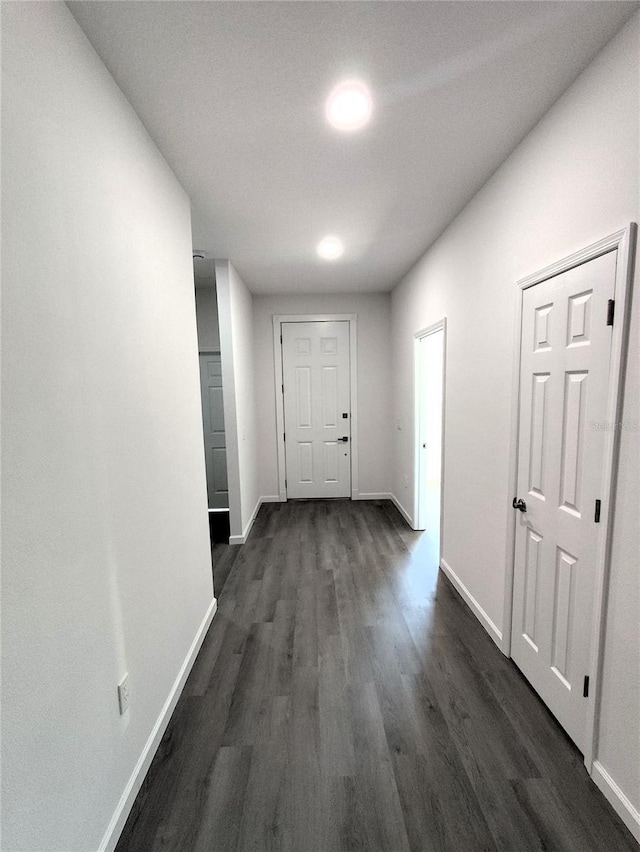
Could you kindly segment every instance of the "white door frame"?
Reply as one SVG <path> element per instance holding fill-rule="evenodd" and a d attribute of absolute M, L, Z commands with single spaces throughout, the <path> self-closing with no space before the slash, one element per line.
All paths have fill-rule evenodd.
<path fill-rule="evenodd" d="M 442 399 L 441 446 L 440 512 L 438 565 L 442 558 L 443 523 L 444 515 L 443 506 L 444 482 L 445 470 L 444 466 L 445 452 L 445 421 L 446 399 L 446 365 L 447 343 L 447 319 L 444 317 L 438 321 L 414 333 L 414 358 L 413 362 L 414 378 L 414 480 L 414 499 L 413 528 L 417 530 L 420 516 L 420 472 L 421 468 L 420 435 L 420 373 L 419 364 L 421 339 L 439 331 L 443 331 Z"/>
<path fill-rule="evenodd" d="M 615 314 L 612 336 L 606 423 L 617 424 L 622 416 L 622 396 L 630 318 L 630 295 L 633 271 L 633 258 L 637 234 L 637 224 L 633 224 L 531 275 L 516 282 L 515 332 L 513 368 L 509 473 L 510 492 L 508 496 L 507 551 L 507 562 L 505 574 L 502 651 L 510 657 L 515 559 L 515 541 L 516 513 L 511 506 L 512 497 L 516 496 L 518 471 L 517 466 L 519 425 L 520 363 L 523 294 L 524 290 L 613 250 L 617 250 L 615 289 Z M 590 677 L 585 740 L 584 763 L 591 774 L 597 748 L 606 607 L 619 442 L 619 429 L 613 428 L 606 432 L 603 465 L 601 526 L 595 564 L 595 583 L 594 614 L 591 640 Z"/>
<path fill-rule="evenodd" d="M 349 321 L 350 339 L 350 419 L 351 465 L 351 500 L 359 500 L 358 461 L 357 377 L 357 314 L 306 314 L 304 315 L 273 315 L 273 329 L 275 384 L 278 473 L 278 489 L 280 502 L 286 502 L 287 498 L 285 485 L 286 475 L 284 432 L 284 413 L 281 322 L 332 322 Z"/>

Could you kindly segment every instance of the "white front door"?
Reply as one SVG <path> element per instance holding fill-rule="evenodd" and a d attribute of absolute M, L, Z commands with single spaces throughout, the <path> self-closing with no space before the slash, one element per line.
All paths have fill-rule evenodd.
<path fill-rule="evenodd" d="M 604 462 L 604 441 L 612 329 L 607 324 L 608 300 L 614 296 L 616 252 L 612 251 L 523 291 L 517 498 L 525 502 L 526 511 L 517 511 L 512 634 L 512 658 L 580 749 L 585 749 L 586 721 L 585 678 L 589 673 L 595 590 L 595 564 L 599 533 L 598 512 L 605 511 L 602 489 Z"/>
<path fill-rule="evenodd" d="M 229 508 L 226 448 L 222 383 L 221 358 L 219 353 L 200 354 L 200 369 L 203 423 L 208 500 L 209 509 Z"/>
<path fill-rule="evenodd" d="M 285 322 L 281 323 L 282 347 L 286 478 L 287 497 L 294 498 L 349 497 L 351 492 L 351 442 L 349 321 L 314 321 L 310 322 Z"/>

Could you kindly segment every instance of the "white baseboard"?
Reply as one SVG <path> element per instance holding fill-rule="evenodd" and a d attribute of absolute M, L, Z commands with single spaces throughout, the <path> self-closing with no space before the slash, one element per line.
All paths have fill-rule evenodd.
<path fill-rule="evenodd" d="M 410 515 L 394 494 L 388 494 L 389 497 L 412 530 L 415 529 L 413 521 Z"/>
<path fill-rule="evenodd" d="M 250 518 L 245 527 L 241 535 L 231 535 L 229 538 L 229 545 L 240 545 L 245 544 L 250 533 L 261 505 L 262 500 L 259 496 Z"/>
<path fill-rule="evenodd" d="M 613 807 L 634 837 L 636 841 L 640 844 L 640 813 L 619 787 L 600 762 L 596 760 L 593 764 L 591 774 L 594 782 Z"/>
<path fill-rule="evenodd" d="M 173 685 L 120 799 L 99 847 L 98 852 L 113 852 L 129 814 L 168 724 L 217 608 L 217 599 L 213 598 L 180 669 Z"/>
<path fill-rule="evenodd" d="M 234 535 L 229 537 L 229 545 L 241 545 L 246 543 L 260 508 L 263 503 L 274 502 L 281 502 L 281 499 L 279 495 L 268 495 L 259 497 L 250 519 L 241 535 Z"/>
<path fill-rule="evenodd" d="M 372 492 L 368 493 L 364 492 L 359 492 L 358 495 L 353 497 L 354 500 L 390 500 L 393 498 L 389 492 Z"/>
<path fill-rule="evenodd" d="M 444 558 L 440 559 L 440 567 L 459 593 L 465 602 L 473 612 L 499 648 L 502 648 L 502 633 L 468 589 Z"/>

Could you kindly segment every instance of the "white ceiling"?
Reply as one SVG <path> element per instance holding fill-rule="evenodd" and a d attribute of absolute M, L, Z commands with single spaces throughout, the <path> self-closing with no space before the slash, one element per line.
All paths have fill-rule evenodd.
<path fill-rule="evenodd" d="M 254 293 L 386 291 L 392 288 L 580 72 L 639 5 L 631 2 L 503 2 L 239 2 L 108 2 L 76 0 L 69 7 L 178 176 L 192 201 L 194 246 L 214 257 L 230 258 Z M 364 131 L 346 137 L 328 127 L 323 117 L 324 101 L 334 84 L 345 77 L 359 77 L 371 86 L 375 104 L 374 119 Z M 340 234 L 347 250 L 338 262 L 328 263 L 315 257 L 315 244 L 327 233 Z"/>

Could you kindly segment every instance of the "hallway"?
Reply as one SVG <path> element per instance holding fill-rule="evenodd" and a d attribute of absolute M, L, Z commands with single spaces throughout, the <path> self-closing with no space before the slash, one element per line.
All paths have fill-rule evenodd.
<path fill-rule="evenodd" d="M 580 756 L 509 660 L 505 659 L 441 573 L 425 537 L 409 529 L 389 502 L 311 501 L 264 504 L 246 546 L 216 546 L 213 557 L 219 609 L 118 844 L 117 852 L 289 850 L 293 852 L 393 852 L 437 850 L 478 852 L 482 850 L 571 852 L 637 850 L 635 842 L 585 772 Z"/>

